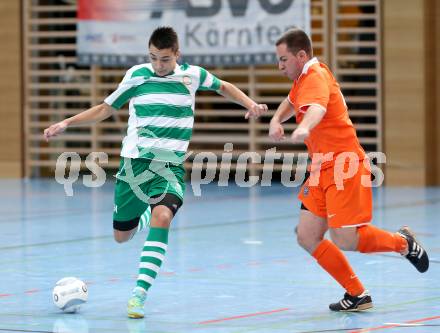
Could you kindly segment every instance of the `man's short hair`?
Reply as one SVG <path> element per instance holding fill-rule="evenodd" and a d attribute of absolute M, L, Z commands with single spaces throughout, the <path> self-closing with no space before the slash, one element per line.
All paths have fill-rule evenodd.
<path fill-rule="evenodd" d="M 281 44 L 286 44 L 288 51 L 293 54 L 297 54 L 300 50 L 304 50 L 309 57 L 313 57 L 313 51 L 311 41 L 307 34 L 302 30 L 297 28 L 293 28 L 288 30 L 277 40 L 276 45 L 277 46 Z"/>
<path fill-rule="evenodd" d="M 173 28 L 168 26 L 158 27 L 158 28 L 154 30 L 149 39 L 148 46 L 154 45 L 158 50 L 165 49 L 172 49 L 174 53 L 179 50 L 179 45 L 178 38 L 177 34 Z"/>

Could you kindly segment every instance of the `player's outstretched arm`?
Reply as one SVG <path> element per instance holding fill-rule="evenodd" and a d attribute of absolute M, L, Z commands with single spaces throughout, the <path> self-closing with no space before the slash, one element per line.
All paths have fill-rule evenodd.
<path fill-rule="evenodd" d="M 257 118 L 266 112 L 267 112 L 268 108 L 266 104 L 258 104 L 250 98 L 238 88 L 234 85 L 226 81 L 221 81 L 220 89 L 217 92 L 226 98 L 244 107 L 248 110 L 245 116 L 245 120 L 252 117 Z"/>
<path fill-rule="evenodd" d="M 47 142 L 51 137 L 56 136 L 61 133 L 65 131 L 67 127 L 71 126 L 88 124 L 92 124 L 106 119 L 112 115 L 115 109 L 106 103 L 102 103 L 86 110 L 76 115 L 54 124 L 44 130 L 44 136 Z"/>

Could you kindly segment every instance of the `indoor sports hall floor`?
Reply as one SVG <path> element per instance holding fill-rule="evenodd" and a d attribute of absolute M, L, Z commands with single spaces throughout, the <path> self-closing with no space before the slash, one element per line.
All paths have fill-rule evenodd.
<path fill-rule="evenodd" d="M 405 260 L 395 254 L 363 255 L 352 252 L 348 255 L 356 271 L 372 294 L 375 308 L 369 312 L 346 314 L 329 312 L 328 304 L 341 298 L 343 291 L 297 244 L 294 235 L 294 227 L 297 221 L 299 204 L 295 194 L 297 190 L 277 185 L 247 189 L 235 186 L 219 187 L 215 184 L 202 186 L 202 197 L 194 197 L 189 186 L 185 203 L 173 223 L 167 257 L 160 275 L 150 292 L 145 320 L 126 319 L 126 302 L 135 283 L 138 261 L 145 234 L 137 235 L 130 243 L 118 244 L 112 239 L 112 183 L 108 182 L 101 188 L 74 187 L 74 197 L 67 197 L 62 186 L 52 180 L 23 181 L 4 180 L 0 182 L 0 332 L 76 332 L 184 333 L 193 332 L 237 333 L 306 332 L 440 332 L 440 189 L 383 188 L 375 191 L 374 221 L 376 225 L 394 231 L 404 224 L 410 225 L 428 250 L 432 265 L 427 273 L 421 275 Z M 51 300 L 51 290 L 57 280 L 67 276 L 77 276 L 89 284 L 89 299 L 78 314 L 65 314 L 56 309 Z"/>

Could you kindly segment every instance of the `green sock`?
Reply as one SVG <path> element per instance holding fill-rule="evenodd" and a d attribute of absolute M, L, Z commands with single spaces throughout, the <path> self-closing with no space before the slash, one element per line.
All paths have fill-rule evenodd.
<path fill-rule="evenodd" d="M 137 281 L 137 286 L 143 288 L 146 292 L 150 288 L 154 281 L 165 257 L 168 241 L 168 237 L 169 229 L 151 227 L 144 245 L 140 260 L 139 271 L 139 275 Z"/>

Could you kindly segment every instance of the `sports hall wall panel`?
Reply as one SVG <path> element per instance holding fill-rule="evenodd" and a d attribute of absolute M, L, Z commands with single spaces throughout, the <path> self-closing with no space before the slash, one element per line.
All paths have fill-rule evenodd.
<path fill-rule="evenodd" d="M 22 154 L 21 95 L 22 91 L 21 84 L 21 22 L 20 1 L 16 0 L 12 1 L 0 1 L 0 37 L 1 43 L 0 62 L 2 72 L 0 76 L 0 172 L 0 177 L 21 177 L 22 173 Z"/>
<path fill-rule="evenodd" d="M 439 77 L 436 73 L 436 64 L 439 58 L 435 56 L 435 51 L 439 44 L 435 26 L 436 19 L 431 16 L 435 13 L 436 1 L 425 0 L 411 1 L 389 0 L 383 2 L 384 10 L 383 16 L 384 26 L 384 101 L 384 137 L 385 150 L 387 154 L 386 177 L 388 185 L 439 185 L 438 173 L 440 168 L 439 159 L 439 148 L 438 121 L 440 112 L 438 107 Z"/>
<path fill-rule="evenodd" d="M 124 73 L 124 68 L 111 68 L 99 66 L 77 66 L 76 61 L 76 6 L 65 1 L 45 0 L 23 0 L 23 10 L 25 57 L 25 130 L 27 134 L 25 149 L 25 176 L 52 176 L 56 160 L 61 153 L 67 151 L 79 152 L 83 160 L 91 151 L 103 151 L 109 155 L 109 163 L 103 166 L 113 170 L 117 167 L 120 142 L 126 129 L 127 109 L 120 112 L 114 117 L 94 126 L 72 129 L 49 143 L 45 142 L 41 134 L 44 128 L 53 123 L 102 101 L 104 97 L 114 89 Z M 332 67 L 339 79 L 361 142 L 367 151 L 382 151 L 381 123 L 382 103 L 380 88 L 381 84 L 381 23 L 380 19 L 381 9 L 380 0 L 335 1 L 312 0 L 312 35 L 316 55 Z M 195 152 L 210 151 L 220 156 L 227 141 L 234 145 L 232 169 L 236 166 L 236 159 L 241 152 L 256 151 L 264 158 L 267 150 L 276 147 L 278 152 L 291 153 L 305 152 L 305 147 L 287 142 L 275 144 L 268 137 L 268 123 L 277 106 L 288 93 L 291 83 L 279 75 L 276 64 L 263 66 L 231 67 L 214 67 L 209 69 L 220 77 L 234 83 L 259 102 L 267 103 L 271 110 L 268 115 L 249 123 L 243 119 L 244 110 L 228 102 L 220 96 L 208 93 L 199 96 L 196 106 L 196 123 L 190 149 Z M 256 174 L 262 169 L 262 164 L 254 164 L 249 167 Z M 297 126 L 292 121 L 285 126 L 290 133 Z M 282 167 L 282 160 L 275 160 L 275 169 L 279 171 Z M 187 163 L 188 168 L 193 165 L 191 158 Z"/>

